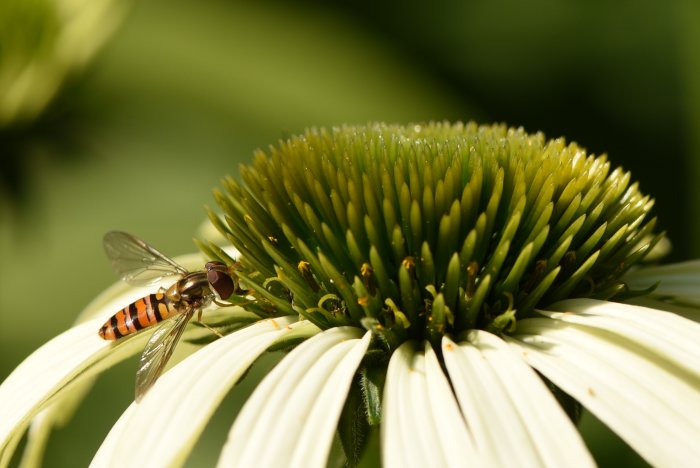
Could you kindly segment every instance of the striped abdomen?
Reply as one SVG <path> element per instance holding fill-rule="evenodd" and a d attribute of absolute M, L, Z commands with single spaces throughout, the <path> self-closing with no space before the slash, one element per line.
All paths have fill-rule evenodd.
<path fill-rule="evenodd" d="M 115 340 L 127 335 L 134 333 L 142 329 L 156 324 L 178 312 L 173 303 L 162 293 L 155 293 L 144 297 L 132 303 L 112 316 L 100 329 L 98 333 L 104 340 Z"/>

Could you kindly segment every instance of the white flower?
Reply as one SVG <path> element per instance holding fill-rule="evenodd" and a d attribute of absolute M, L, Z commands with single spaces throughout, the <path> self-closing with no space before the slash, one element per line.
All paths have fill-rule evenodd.
<path fill-rule="evenodd" d="M 590 466 L 594 464 L 576 429 L 534 369 L 584 405 L 654 466 L 695 466 L 700 454 L 700 325 L 672 313 L 634 305 L 586 299 L 561 301 L 534 318 L 519 321 L 517 331 L 505 340 L 487 332 L 474 329 L 459 343 L 444 337 L 440 351 L 426 343 L 406 342 L 391 356 L 382 399 L 381 455 L 384 466 L 463 466 L 467 461 L 475 466 Z M 286 356 L 257 388 L 237 418 L 221 454 L 219 466 L 325 466 L 340 415 L 354 375 L 369 344 L 370 334 L 351 327 L 331 329 L 321 333 L 307 322 L 285 317 L 256 323 L 201 348 L 166 372 L 140 404 L 132 404 L 117 422 L 92 461 L 94 466 L 169 466 L 182 464 L 217 405 L 252 362 L 276 340 L 306 327 L 298 336 L 312 336 Z M 96 373 L 144 347 L 145 335 L 111 345 L 97 337 L 96 330 L 117 304 L 125 300 L 122 294 L 89 314 L 97 316 L 65 332 L 35 352 L 0 387 L 0 451 L 3 466 L 8 462 L 16 444 L 33 418 L 35 428 L 73 408 L 71 402 Z M 700 261 L 638 271 L 628 277 L 641 286 L 660 281 L 659 291 L 667 301 L 687 302 L 687 295 L 668 292 L 700 276 Z M 180 261 L 186 265 L 200 260 L 195 256 Z M 437 354 L 444 355 L 445 368 L 441 368 Z M 130 298 L 143 293 L 129 291 Z"/>
<path fill-rule="evenodd" d="M 504 128 L 432 124 L 408 127 L 377 126 L 308 132 L 281 144 L 243 170 L 244 187 L 229 178 L 215 195 L 224 215 L 211 214 L 212 223 L 240 252 L 237 261 L 214 243 L 199 243 L 207 258 L 220 260 L 211 287 L 226 274 L 240 306 L 206 310 L 206 327 L 190 325 L 184 339 L 201 347 L 179 361 L 119 418 L 93 459 L 93 466 L 178 466 L 183 464 L 216 407 L 256 359 L 268 350 L 289 351 L 259 384 L 237 416 L 219 458 L 219 466 L 327 466 L 340 444 L 348 464 L 355 467 L 364 455 L 388 467 L 465 466 L 594 466 L 594 461 L 575 428 L 581 404 L 654 466 L 695 466 L 700 458 L 700 305 L 700 261 L 649 268 L 638 266 L 661 236 L 653 234 L 655 220 L 645 220 L 654 202 L 640 193 L 627 174 L 573 146 Z M 31 423 L 25 457 L 27 466 L 36 465 L 51 427 L 69 417 L 99 371 L 142 349 L 153 327 L 111 344 L 98 338 L 97 328 L 116 311 L 147 292 L 116 285 L 87 308 L 79 324 L 35 351 L 0 387 L 0 467 L 6 465 L 23 433 Z M 196 256 L 177 260 L 187 269 L 200 269 L 204 259 Z M 379 453 L 362 452 L 375 434 L 379 440 Z M 217 338 L 208 327 L 222 330 Z"/>

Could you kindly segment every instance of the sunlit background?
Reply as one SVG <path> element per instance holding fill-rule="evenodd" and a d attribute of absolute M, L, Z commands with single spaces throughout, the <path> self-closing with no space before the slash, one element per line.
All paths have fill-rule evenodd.
<path fill-rule="evenodd" d="M 286 2 L 279 1 L 153 0 L 147 2 L 107 0 L 1 0 L 0 17 L 0 380 L 42 343 L 71 326 L 80 309 L 116 279 L 101 249 L 102 234 L 116 228 L 135 233 L 171 256 L 194 251 L 192 237 L 205 219 L 203 205 L 213 205 L 211 190 L 223 175 L 237 175 L 239 164 L 249 161 L 253 151 L 309 127 L 380 120 L 401 123 L 435 120 L 495 121 L 576 141 L 595 154 L 607 152 L 614 163 L 632 171 L 644 191 L 655 196 L 660 225 L 673 241 L 672 260 L 685 259 L 700 253 L 697 179 L 700 175 L 700 5 L 692 0 L 671 2 L 635 0 L 608 2 L 545 0 L 394 1 Z M 56 432 L 48 447 L 46 466 L 86 466 L 109 428 L 133 398 L 134 359 L 105 374 L 69 426 Z M 583 421 L 584 434 L 600 465 L 635 466 L 641 463 L 634 453 L 587 414 Z M 240 397 L 226 400 L 189 460 L 190 466 L 211 466 L 218 456 Z"/>

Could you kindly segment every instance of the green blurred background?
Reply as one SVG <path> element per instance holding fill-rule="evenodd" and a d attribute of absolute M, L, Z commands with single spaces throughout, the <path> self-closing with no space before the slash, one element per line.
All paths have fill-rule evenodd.
<path fill-rule="evenodd" d="M 58 33 L 79 15 L 77 11 L 63 17 L 56 0 L 5 0 L 0 7 L 0 108 L 22 93 L 11 87 L 22 79 L 28 82 L 25 111 L 0 115 L 0 380 L 41 344 L 70 326 L 82 307 L 116 279 L 102 253 L 101 238 L 105 231 L 117 228 L 133 232 L 172 256 L 195 250 L 191 238 L 205 218 L 202 206 L 212 203 L 211 190 L 225 174 L 237 175 L 239 164 L 249 161 L 253 151 L 310 126 L 362 123 L 375 120 L 403 123 L 432 120 L 496 121 L 576 141 L 594 153 L 607 152 L 614 163 L 632 171 L 644 191 L 657 198 L 656 212 L 673 243 L 672 260 L 687 258 L 700 252 L 697 178 L 700 174 L 700 11 L 697 1 L 482 0 L 392 1 L 287 2 L 277 1 L 169 0 L 131 1 L 128 8 L 111 0 L 72 2 L 83 9 L 82 24 L 61 37 Z M 85 466 L 114 421 L 132 399 L 134 361 L 126 362 L 103 376 L 72 422 L 50 440 L 46 466 Z M 583 422 L 585 436 L 600 465 L 633 466 L 641 463 L 633 452 L 587 414 Z M 239 399 L 232 397 L 222 406 L 190 459 L 190 466 L 210 466 L 219 453 Z M 38 63 L 51 66 L 34 67 L 33 82 L 20 72 Z M 116 32 L 99 48 L 114 26 Z"/>

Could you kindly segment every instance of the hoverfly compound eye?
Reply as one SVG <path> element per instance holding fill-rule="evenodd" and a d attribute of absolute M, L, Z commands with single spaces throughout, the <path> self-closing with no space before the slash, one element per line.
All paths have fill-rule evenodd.
<path fill-rule="evenodd" d="M 212 288 L 213 288 L 221 299 L 228 299 L 233 294 L 235 287 L 233 280 L 227 271 L 227 268 L 225 264 L 218 262 L 209 262 L 206 264 L 207 274 L 207 279 Z"/>

